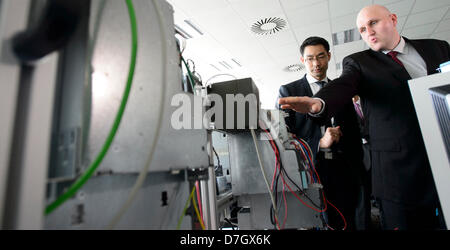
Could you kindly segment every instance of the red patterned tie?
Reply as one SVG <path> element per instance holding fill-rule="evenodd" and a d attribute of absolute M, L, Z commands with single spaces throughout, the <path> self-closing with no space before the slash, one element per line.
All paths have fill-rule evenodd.
<path fill-rule="evenodd" d="M 392 51 L 388 53 L 387 53 L 393 60 L 403 67 L 404 67 L 403 63 L 397 58 L 398 52 L 396 51 Z"/>

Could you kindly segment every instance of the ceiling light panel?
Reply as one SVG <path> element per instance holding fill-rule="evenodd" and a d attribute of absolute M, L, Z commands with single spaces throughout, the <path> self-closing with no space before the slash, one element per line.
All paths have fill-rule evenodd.
<path fill-rule="evenodd" d="M 185 23 L 199 34 L 202 35 L 204 35 L 203 30 L 202 32 L 198 25 L 193 22 L 195 21 L 189 20 L 184 20 Z"/>
<path fill-rule="evenodd" d="M 352 42 L 362 40 L 362 38 L 357 28 L 352 28 L 354 29 L 351 29 L 335 33 L 332 34 L 333 46 L 334 44 L 334 46 Z"/>

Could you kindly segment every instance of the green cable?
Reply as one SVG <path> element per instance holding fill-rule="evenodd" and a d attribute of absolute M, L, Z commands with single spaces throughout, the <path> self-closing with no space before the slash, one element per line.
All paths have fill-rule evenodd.
<path fill-rule="evenodd" d="M 125 0 L 127 5 L 130 19 L 131 26 L 132 40 L 132 45 L 131 58 L 127 82 L 120 106 L 111 129 L 107 138 L 100 152 L 97 156 L 95 160 L 90 166 L 86 172 L 74 183 L 70 187 L 67 191 L 46 207 L 45 211 L 45 215 L 48 215 L 70 198 L 87 182 L 96 170 L 104 158 L 110 147 L 115 136 L 121 121 L 127 103 L 131 88 L 133 80 L 135 69 L 137 54 L 138 45 L 137 30 L 137 25 L 136 16 L 132 0 Z"/>
<path fill-rule="evenodd" d="M 190 70 L 187 63 L 186 63 L 185 59 L 181 56 L 181 58 L 187 70 L 190 83 L 191 83 L 191 85 L 194 95 L 195 95 L 194 83 L 191 71 Z"/>
<path fill-rule="evenodd" d="M 189 203 L 193 197 L 195 189 L 195 186 L 194 186 L 185 204 L 182 214 L 179 219 L 177 225 L 176 230 L 179 230 L 180 227 L 183 219 L 185 215 L 189 205 Z"/>

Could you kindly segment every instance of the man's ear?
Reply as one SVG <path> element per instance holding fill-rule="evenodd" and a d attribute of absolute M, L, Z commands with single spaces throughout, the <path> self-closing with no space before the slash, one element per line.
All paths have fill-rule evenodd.
<path fill-rule="evenodd" d="M 303 56 L 301 56 L 300 59 L 303 64 L 305 64 Z"/>
<path fill-rule="evenodd" d="M 327 52 L 328 56 L 328 63 L 331 59 L 331 53 L 329 52 Z"/>
<path fill-rule="evenodd" d="M 390 14 L 390 17 L 393 22 L 393 23 L 396 28 L 398 21 L 398 19 L 396 14 Z"/>

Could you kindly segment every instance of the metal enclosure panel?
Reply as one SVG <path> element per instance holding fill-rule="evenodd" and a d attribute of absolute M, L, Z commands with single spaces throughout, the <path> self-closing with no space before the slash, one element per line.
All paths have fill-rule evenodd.
<path fill-rule="evenodd" d="M 139 38 L 139 44 L 136 69 L 133 84 L 127 106 L 115 139 L 99 170 L 117 173 L 135 173 L 141 170 L 146 162 L 157 125 L 161 98 L 165 98 L 163 122 L 158 143 L 151 166 L 149 171 L 165 171 L 171 169 L 180 169 L 188 167 L 208 167 L 208 155 L 206 151 L 207 135 L 205 130 L 174 130 L 170 123 L 172 113 L 178 108 L 170 105 L 172 97 L 176 94 L 181 92 L 181 70 L 179 64 L 179 56 L 175 42 L 173 24 L 173 10 L 171 6 L 162 0 L 157 2 L 164 15 L 164 26 L 167 36 L 161 41 L 162 32 L 159 30 L 157 14 L 152 1 L 140 0 L 134 2 L 138 22 Z M 128 73 L 131 47 L 129 19 L 126 6 L 124 1 L 107 1 L 99 28 L 98 37 L 94 51 L 92 64 L 93 70 L 92 80 L 93 96 L 89 140 L 89 154 L 90 162 L 96 156 L 103 144 L 115 117 L 124 89 Z M 163 75 L 162 70 L 164 61 L 167 67 L 167 82 L 162 83 Z M 162 58 L 162 46 L 167 46 L 168 55 L 166 60 Z M 165 97 L 160 96 L 162 84 L 167 86 Z"/>
<path fill-rule="evenodd" d="M 9 40 L 15 33 L 25 28 L 27 24 L 28 16 L 29 1 L 25 0 L 4 0 L 0 2 L 0 51 L 0 112 L 2 119 L 0 119 L 0 230 L 3 225 L 3 217 L 4 205 L 8 176 L 9 161 L 11 150 L 14 122 L 19 84 L 20 65 L 11 61 L 12 54 Z"/>
<path fill-rule="evenodd" d="M 245 204 L 250 208 L 247 217 L 242 215 L 243 221 L 238 220 L 239 226 L 242 229 L 250 229 L 254 230 L 273 229 L 274 227 L 270 220 L 270 213 L 271 203 L 269 194 L 257 194 L 255 195 L 246 195 L 239 197 L 239 201 L 240 205 Z M 294 195 L 289 192 L 286 192 L 287 213 L 285 226 L 284 229 L 305 229 L 322 228 L 324 225 L 319 213 L 301 203 Z M 320 195 L 318 189 L 314 188 L 306 190 L 306 192 L 311 199 L 316 201 L 320 201 Z M 280 226 L 283 224 L 285 214 L 284 205 L 279 211 L 278 215 Z M 296 194 L 299 196 L 312 207 L 311 203 L 306 200 L 306 198 Z M 281 193 L 277 194 L 281 197 Z"/>
<path fill-rule="evenodd" d="M 6 205 L 7 209 L 5 215 L 8 230 L 9 229 L 41 229 L 44 220 L 43 213 L 43 209 L 45 205 L 45 189 L 49 160 L 53 107 L 57 73 L 58 54 L 54 53 L 44 58 L 39 64 L 33 67 L 23 67 L 19 97 L 21 101 L 17 108 L 14 136 L 14 142 L 12 148 L 13 152 L 10 160 L 11 167 L 8 180 L 9 184 Z"/>
<path fill-rule="evenodd" d="M 243 129 L 247 130 L 251 128 L 256 129 L 258 126 L 260 107 L 260 103 L 259 90 L 251 78 L 243 78 L 245 79 L 240 79 L 211 84 L 207 89 L 208 94 L 215 94 L 220 96 L 223 103 L 223 107 L 222 128 L 218 122 L 215 122 L 217 129 L 230 132 L 238 132 Z M 241 102 L 228 98 L 231 97 L 238 97 L 239 95 L 243 97 Z M 248 97 L 248 102 L 242 101 Z M 232 118 L 232 121 L 227 119 Z"/>
<path fill-rule="evenodd" d="M 44 229 L 69 229 L 73 230 L 94 229 L 105 229 L 126 199 L 129 194 L 129 192 L 136 180 L 137 176 L 132 174 L 125 174 L 121 175 L 106 175 L 93 177 L 77 194 L 77 196 L 69 200 L 51 214 L 46 217 Z M 183 171 L 178 174 L 173 175 L 168 172 L 160 173 L 149 173 L 141 189 L 129 209 L 115 228 L 116 229 L 133 229 L 174 230 L 177 226 L 178 220 L 182 214 L 185 202 L 189 196 L 189 185 L 185 178 L 185 172 Z M 183 220 L 180 229 L 192 229 L 191 217 L 186 215 Z M 162 198 L 163 191 L 167 193 L 167 205 L 163 205 Z"/>
<path fill-rule="evenodd" d="M 447 226 L 450 225 L 450 182 L 448 181 L 450 177 L 450 160 L 446 152 L 445 146 L 442 135 L 433 105 L 432 98 L 429 92 L 429 88 L 450 84 L 450 72 L 446 72 L 415 79 L 409 81 L 409 85 L 419 123 L 426 148 L 439 198 Z"/>
<path fill-rule="evenodd" d="M 75 178 L 81 167 L 82 161 L 82 146 L 85 144 L 88 127 L 87 127 L 90 114 L 90 82 L 88 82 L 90 69 L 89 58 L 89 26 L 90 6 L 88 5 L 83 11 L 82 17 L 75 32 L 60 54 L 59 76 L 55 104 L 53 122 L 51 158 L 49 173 L 49 179 L 62 179 Z"/>
<path fill-rule="evenodd" d="M 232 185 L 233 195 L 253 194 L 264 194 L 268 192 L 267 187 L 264 181 L 258 161 L 255 146 L 251 134 L 247 131 L 242 133 L 238 133 L 228 134 L 228 138 L 230 157 L 230 161 Z M 268 180 L 272 180 L 273 175 L 275 168 L 275 154 L 268 141 L 263 139 L 264 140 L 257 140 L 265 170 Z M 289 176 L 297 183 L 302 183 L 298 169 L 298 164 L 295 151 L 285 151 L 280 148 L 280 153 L 282 158 L 282 162 L 285 169 Z M 259 139 L 266 137 L 261 137 L 257 135 Z"/>

